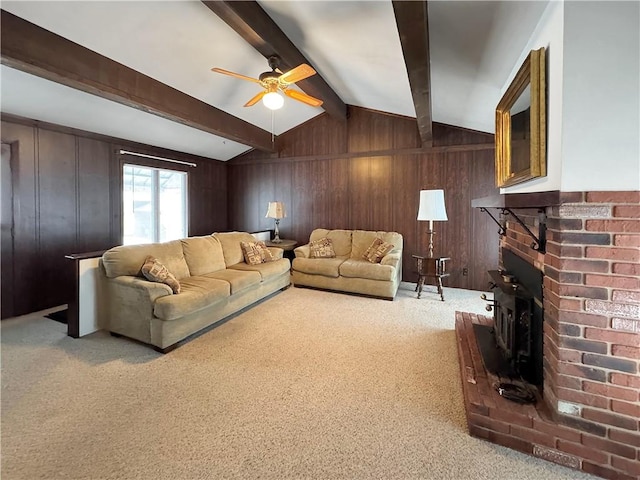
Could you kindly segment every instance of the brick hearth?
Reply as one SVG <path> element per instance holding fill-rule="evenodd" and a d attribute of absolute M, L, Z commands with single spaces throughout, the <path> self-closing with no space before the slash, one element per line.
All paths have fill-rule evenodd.
<path fill-rule="evenodd" d="M 608 478 L 633 479 L 637 477 L 618 473 L 614 476 L 608 476 L 599 465 L 608 464 L 619 465 L 625 462 L 629 472 L 633 472 L 637 449 L 618 443 L 610 443 L 594 441 L 597 437 L 586 435 L 580 429 L 558 423 L 546 403 L 539 398 L 535 405 L 523 405 L 505 399 L 499 395 L 494 387 L 500 380 L 485 369 L 472 327 L 473 323 L 488 325 L 493 324 L 493 319 L 464 312 L 456 312 L 456 330 L 464 399 L 469 432 L 473 436 L 565 466 Z M 635 464 L 636 475 L 640 475 L 639 465 Z"/>
<path fill-rule="evenodd" d="M 497 380 L 485 372 L 471 323 L 492 323 L 493 319 L 457 312 L 456 327 L 469 431 L 472 435 L 564 465 L 610 479 L 640 479 L 640 192 L 572 192 L 559 194 L 559 205 L 543 206 L 547 217 L 547 243 L 546 254 L 531 249 L 531 239 L 517 222 L 509 221 L 501 245 L 526 260 L 544 273 L 544 383 L 538 404 L 525 406 L 503 399 L 492 387 Z M 540 205 L 517 210 L 518 215 L 532 231 L 537 232 Z"/>

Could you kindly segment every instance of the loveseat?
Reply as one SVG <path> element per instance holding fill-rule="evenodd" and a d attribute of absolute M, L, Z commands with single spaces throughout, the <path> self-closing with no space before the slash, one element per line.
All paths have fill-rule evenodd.
<path fill-rule="evenodd" d="M 393 300 L 402 278 L 402 260 L 403 238 L 401 234 L 395 232 L 315 229 L 311 234 L 308 243 L 294 249 L 295 257 L 292 263 L 292 280 L 295 287 L 307 287 L 360 294 Z M 364 258 L 375 242 L 384 248 L 378 250 L 381 255 L 369 255 L 369 259 Z M 329 252 L 321 250 L 314 256 L 314 247 L 319 246 Z"/>
<path fill-rule="evenodd" d="M 103 254 L 100 269 L 105 277 L 107 324 L 103 327 L 113 334 L 125 336 L 154 346 L 156 350 L 166 353 L 176 347 L 178 343 L 191 335 L 277 291 L 290 286 L 290 261 L 283 258 L 283 249 L 263 247 L 271 255 L 254 265 L 248 264 L 241 244 L 256 246 L 256 238 L 246 232 L 228 232 L 199 237 L 193 237 L 162 243 L 114 247 Z M 156 271 L 168 272 L 177 282 L 150 281 L 143 276 L 142 269 L 151 263 L 150 259 L 155 259 Z M 151 275 L 155 272 L 145 271 L 144 275 Z"/>

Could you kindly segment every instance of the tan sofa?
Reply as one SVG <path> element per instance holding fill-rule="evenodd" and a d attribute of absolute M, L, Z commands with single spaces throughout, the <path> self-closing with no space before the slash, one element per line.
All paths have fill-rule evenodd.
<path fill-rule="evenodd" d="M 311 233 L 309 243 L 326 237 L 331 239 L 336 258 L 310 258 L 310 248 L 308 243 L 294 249 L 295 257 L 292 263 L 292 279 L 295 287 L 308 287 L 360 294 L 393 300 L 402 278 L 402 260 L 403 238 L 401 234 L 394 232 L 351 230 L 338 230 L 316 229 Z M 379 263 L 370 263 L 362 257 L 375 238 L 380 238 L 384 241 L 393 244 L 394 248 Z"/>
<path fill-rule="evenodd" d="M 101 261 L 101 270 L 106 278 L 107 329 L 113 334 L 129 337 L 154 346 L 157 350 L 165 353 L 176 347 L 178 343 L 191 335 L 277 291 L 290 286 L 290 261 L 283 258 L 283 249 L 269 248 L 275 261 L 253 265 L 245 263 L 240 241 L 252 242 L 256 240 L 251 234 L 242 232 L 228 232 L 161 243 L 114 247 L 103 254 Z M 176 277 L 181 287 L 181 292 L 175 295 L 167 284 L 147 281 L 142 275 L 141 267 L 149 255 L 154 257 Z"/>

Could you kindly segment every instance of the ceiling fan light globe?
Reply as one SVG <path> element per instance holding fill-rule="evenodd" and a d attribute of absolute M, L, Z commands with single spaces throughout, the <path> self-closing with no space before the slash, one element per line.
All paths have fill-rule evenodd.
<path fill-rule="evenodd" d="M 284 99 L 279 93 L 275 92 L 269 92 L 263 96 L 262 100 L 264 105 L 269 109 L 273 110 L 277 110 L 281 108 L 284 104 Z"/>

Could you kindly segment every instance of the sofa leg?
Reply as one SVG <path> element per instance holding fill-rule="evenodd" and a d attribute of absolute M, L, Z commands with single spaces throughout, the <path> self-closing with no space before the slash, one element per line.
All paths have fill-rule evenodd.
<path fill-rule="evenodd" d="M 165 354 L 169 353 L 174 350 L 178 347 L 180 343 L 179 342 L 170 346 L 163 348 L 157 346 L 153 346 L 154 350 L 160 353 Z"/>

